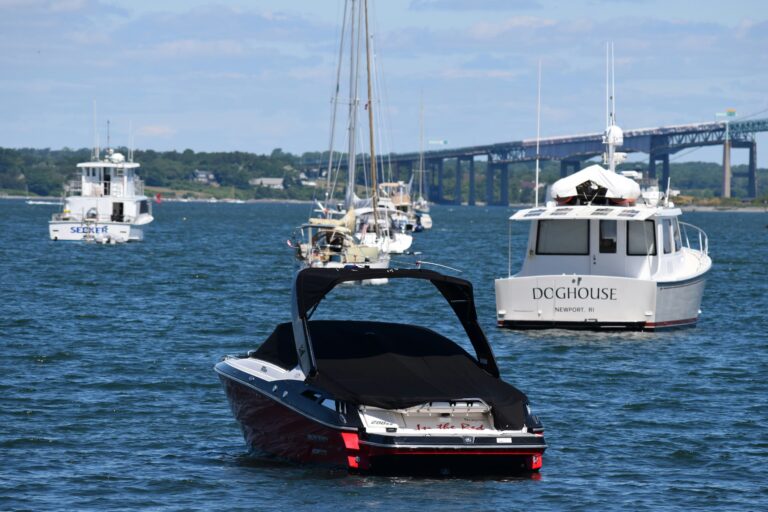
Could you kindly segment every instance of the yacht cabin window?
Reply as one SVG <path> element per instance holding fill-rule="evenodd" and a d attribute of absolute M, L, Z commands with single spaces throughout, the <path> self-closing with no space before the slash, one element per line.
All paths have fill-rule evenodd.
<path fill-rule="evenodd" d="M 627 254 L 641 256 L 656 255 L 655 236 L 655 224 L 653 220 L 647 220 L 643 221 L 627 221 Z"/>
<path fill-rule="evenodd" d="M 536 253 L 544 255 L 589 255 L 589 220 L 540 220 L 538 223 L 538 229 Z"/>
<path fill-rule="evenodd" d="M 664 254 L 670 254 L 672 251 L 671 226 L 671 219 L 662 219 L 662 232 L 663 246 Z"/>
<path fill-rule="evenodd" d="M 672 223 L 673 231 L 674 249 L 676 252 L 681 250 L 682 246 L 681 234 L 679 224 L 677 219 L 675 218 Z"/>
<path fill-rule="evenodd" d="M 617 253 L 617 221 L 613 220 L 599 220 L 599 234 L 600 238 L 599 243 L 599 253 Z"/>

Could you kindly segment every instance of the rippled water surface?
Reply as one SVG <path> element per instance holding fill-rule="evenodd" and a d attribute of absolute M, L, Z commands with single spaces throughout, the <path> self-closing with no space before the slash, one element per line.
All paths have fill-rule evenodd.
<path fill-rule="evenodd" d="M 507 273 L 507 208 L 434 207 L 435 230 L 417 235 L 414 247 L 423 259 L 459 268 L 474 283 L 480 317 L 496 352 L 504 377 L 526 392 L 545 426 L 549 445 L 540 479 L 434 479 L 367 477 L 250 459 L 212 367 L 222 355 L 254 348 L 279 322 L 288 320 L 292 255 L 285 242 L 294 226 L 306 218 L 310 207 L 296 204 L 160 204 L 143 243 L 109 246 L 48 241 L 47 220 L 54 207 L 27 205 L 20 201 L 0 201 L 0 343 L 0 510 L 67 510 L 102 509 L 330 510 L 347 505 L 370 510 L 641 510 L 710 508 L 768 510 L 768 215 L 764 213 L 687 213 L 683 218 L 708 232 L 714 264 L 705 294 L 698 328 L 657 334 L 633 333 L 511 332 L 494 327 L 493 278 Z M 337 291 L 323 314 L 343 313 L 353 318 L 383 317 L 456 330 L 440 296 L 406 288 L 349 286 Z M 521 229 L 513 244 L 521 247 Z"/>

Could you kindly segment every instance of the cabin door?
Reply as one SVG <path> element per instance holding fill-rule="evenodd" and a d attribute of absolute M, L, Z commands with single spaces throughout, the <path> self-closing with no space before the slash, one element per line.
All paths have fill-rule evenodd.
<path fill-rule="evenodd" d="M 111 219 L 114 222 L 124 222 L 124 203 L 120 202 L 114 202 L 113 205 Z"/>
<path fill-rule="evenodd" d="M 626 222 L 621 222 L 614 220 L 602 219 L 600 220 L 592 220 L 590 252 L 591 270 L 591 275 L 618 276 L 625 276 L 626 250 Z"/>

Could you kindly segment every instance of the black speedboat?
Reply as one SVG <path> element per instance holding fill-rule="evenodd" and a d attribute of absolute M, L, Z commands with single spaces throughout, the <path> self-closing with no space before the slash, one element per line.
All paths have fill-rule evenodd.
<path fill-rule="evenodd" d="M 531 413 L 526 395 L 501 379 L 492 350 L 477 320 L 472 285 L 468 281 L 423 269 L 365 269 L 357 267 L 341 269 L 308 268 L 296 273 L 292 291 L 292 323 L 281 323 L 259 348 L 239 357 L 228 356 L 215 366 L 250 450 L 255 453 L 303 463 L 323 464 L 361 472 L 409 473 L 425 471 L 442 473 L 514 473 L 539 471 L 546 446 L 542 424 Z M 412 325 L 373 321 L 309 320 L 322 299 L 339 283 L 384 278 L 429 280 L 444 297 L 460 321 L 476 353 L 472 355 L 451 340 L 430 329 Z"/>

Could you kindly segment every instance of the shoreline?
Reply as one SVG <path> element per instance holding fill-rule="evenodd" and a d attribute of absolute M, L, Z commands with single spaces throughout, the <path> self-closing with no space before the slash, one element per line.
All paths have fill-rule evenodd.
<path fill-rule="evenodd" d="M 192 198 L 188 199 L 172 198 L 162 198 L 161 202 L 175 203 L 246 204 L 275 203 L 292 204 L 314 204 L 312 200 L 278 198 L 265 198 L 242 200 L 234 200 L 230 198 L 218 199 L 210 199 Z M 729 212 L 752 213 L 768 213 L 768 206 L 756 206 L 752 205 L 738 206 L 682 205 L 677 207 L 684 212 Z M 26 196 L 0 195 L 0 200 L 18 200 L 51 201 L 52 205 L 57 204 L 52 202 L 61 198 L 50 196 Z M 533 204 L 510 204 L 507 208 L 515 209 L 532 208 Z M 436 206 L 454 207 L 459 205 L 431 203 Z M 478 202 L 475 206 L 486 207 L 484 203 Z M 460 206 L 469 206 L 464 203 Z"/>
<path fill-rule="evenodd" d="M 162 198 L 160 203 L 207 203 L 216 204 L 220 203 L 235 204 L 273 203 L 300 204 L 314 204 L 311 200 L 292 199 L 276 198 L 265 198 L 242 200 L 234 200 L 229 198 L 221 199 L 208 199 L 194 198 L 190 199 L 170 198 Z M 22 196 L 0 195 L 0 200 L 14 200 L 51 201 L 51 204 L 59 204 L 52 201 L 60 201 L 62 197 L 52 196 Z"/>

